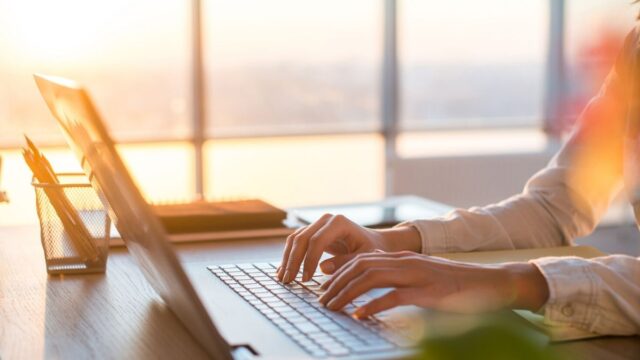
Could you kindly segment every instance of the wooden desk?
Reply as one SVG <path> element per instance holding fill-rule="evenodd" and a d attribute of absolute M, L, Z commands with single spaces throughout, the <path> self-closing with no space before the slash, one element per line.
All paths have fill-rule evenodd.
<path fill-rule="evenodd" d="M 51 277 L 46 274 L 38 230 L 35 226 L 0 228 L 0 359 L 77 358 L 102 358 L 169 359 L 179 358 L 204 359 L 206 355 L 149 286 L 124 248 L 112 249 L 106 275 L 87 275 Z M 282 239 L 254 241 L 205 243 L 180 245 L 177 249 L 183 262 L 205 266 L 209 264 L 261 260 L 254 255 L 259 253 L 262 258 L 276 258 L 281 254 Z M 581 359 L 640 359 L 640 337 L 612 337 L 555 345 Z M 250 254 L 242 250 L 250 248 L 259 247 Z"/>

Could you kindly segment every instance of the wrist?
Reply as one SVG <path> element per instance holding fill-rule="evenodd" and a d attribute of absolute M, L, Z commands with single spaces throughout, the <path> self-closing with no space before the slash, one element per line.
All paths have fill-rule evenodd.
<path fill-rule="evenodd" d="M 545 278 L 535 265 L 528 263 L 508 263 L 503 265 L 503 270 L 506 271 L 509 281 L 507 282 L 512 295 L 513 300 L 511 304 L 511 308 L 521 309 L 525 309 L 533 311 L 537 311 L 546 303 L 549 296 L 549 292 L 548 285 Z"/>
<path fill-rule="evenodd" d="M 381 243 L 382 250 L 389 252 L 407 251 L 411 251 L 419 253 L 421 252 L 422 244 L 420 234 L 414 226 L 404 226 L 387 229 L 377 230 L 380 236 L 382 244 Z"/>

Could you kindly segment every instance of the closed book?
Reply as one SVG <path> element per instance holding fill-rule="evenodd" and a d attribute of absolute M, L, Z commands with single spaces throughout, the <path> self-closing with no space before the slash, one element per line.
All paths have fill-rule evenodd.
<path fill-rule="evenodd" d="M 215 202 L 201 201 L 179 204 L 169 204 L 153 205 L 153 210 L 160 219 L 166 230 L 170 234 L 176 234 L 257 229 L 279 228 L 284 227 L 283 222 L 287 215 L 285 211 L 275 207 L 261 200 L 250 200 Z"/>

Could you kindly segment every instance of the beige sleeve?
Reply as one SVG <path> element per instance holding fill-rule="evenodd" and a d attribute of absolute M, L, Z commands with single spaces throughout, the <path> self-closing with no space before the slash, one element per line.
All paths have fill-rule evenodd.
<path fill-rule="evenodd" d="M 625 335 L 640 334 L 640 259 L 624 255 L 614 255 L 589 260 L 570 257 L 551 257 L 538 259 L 532 261 L 545 277 L 549 286 L 549 298 L 543 309 L 546 323 L 550 325 L 567 325 L 591 332 L 604 335 Z"/>
<path fill-rule="evenodd" d="M 401 224 L 400 226 L 414 226 L 421 234 L 423 254 L 447 252 L 548 247 L 571 244 L 574 238 L 590 233 L 608 207 L 612 197 L 620 191 L 623 183 L 622 172 L 624 140 L 626 124 L 626 104 L 623 85 L 614 69 L 608 77 L 599 94 L 593 98 L 580 117 L 574 131 L 567 142 L 545 168 L 533 176 L 527 183 L 523 192 L 499 203 L 486 206 L 455 210 L 443 217 L 434 219 L 417 220 Z"/>

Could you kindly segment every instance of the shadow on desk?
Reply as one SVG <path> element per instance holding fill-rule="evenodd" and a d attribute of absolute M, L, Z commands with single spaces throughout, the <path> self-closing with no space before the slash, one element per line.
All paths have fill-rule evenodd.
<path fill-rule="evenodd" d="M 132 263 L 125 250 L 110 257 L 107 274 L 81 275 L 49 276 L 46 282 L 46 292 L 44 326 L 44 358 L 99 358 L 112 357 L 115 353 L 120 358 L 133 358 L 137 359 L 156 358 L 161 354 L 163 358 L 205 359 L 206 355 L 188 333 L 175 316 L 153 291 L 140 272 Z"/>
<path fill-rule="evenodd" d="M 617 360 L 640 359 L 640 337 L 631 337 L 622 336 L 618 337 L 605 337 L 586 340 L 573 341 L 555 344 L 552 346 L 568 359 L 578 359 L 585 360 L 598 359 Z"/>
<path fill-rule="evenodd" d="M 113 249 L 109 257 L 106 275 L 47 276 L 37 226 L 0 228 L 0 357 L 10 359 L 73 358 L 205 359 L 205 354 L 173 314 L 153 291 L 125 249 Z M 257 260 L 256 254 L 265 259 L 275 259 L 281 255 L 283 239 L 264 240 L 252 241 L 187 244 L 176 247 L 182 262 L 200 266 L 226 262 L 244 262 Z M 640 337 L 609 337 L 552 345 L 576 359 L 640 359 Z"/>

